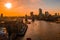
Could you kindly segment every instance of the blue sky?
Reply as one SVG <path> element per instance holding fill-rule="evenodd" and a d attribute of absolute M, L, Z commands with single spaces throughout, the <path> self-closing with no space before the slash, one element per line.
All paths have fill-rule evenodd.
<path fill-rule="evenodd" d="M 42 0 L 48 7 L 55 8 L 59 8 L 60 10 L 60 0 Z"/>

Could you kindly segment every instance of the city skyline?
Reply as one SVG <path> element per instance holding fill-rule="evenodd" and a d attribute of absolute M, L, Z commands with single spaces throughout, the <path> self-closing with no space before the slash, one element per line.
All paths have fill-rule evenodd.
<path fill-rule="evenodd" d="M 51 14 L 53 14 L 57 12 L 58 13 L 60 13 L 60 7 L 59 9 L 60 5 L 58 5 L 60 1 L 60 0 L 26 0 L 28 1 L 24 0 L 3 0 L 5 1 L 1 0 L 0 1 L 0 13 L 2 13 L 6 16 L 24 16 L 25 14 L 29 15 L 32 10 L 34 13 L 34 14 L 38 14 L 38 9 L 41 8 L 42 8 L 44 14 L 46 10 L 47 11 Z M 5 8 L 4 5 L 4 4 L 8 2 L 11 2 L 12 4 L 12 8 L 10 9 Z"/>

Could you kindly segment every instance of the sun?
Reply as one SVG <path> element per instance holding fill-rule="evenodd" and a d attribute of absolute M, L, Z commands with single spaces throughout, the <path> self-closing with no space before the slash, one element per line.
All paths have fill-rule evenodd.
<path fill-rule="evenodd" d="M 10 9 L 12 6 L 12 4 L 10 3 L 6 3 L 5 6 L 6 8 Z"/>

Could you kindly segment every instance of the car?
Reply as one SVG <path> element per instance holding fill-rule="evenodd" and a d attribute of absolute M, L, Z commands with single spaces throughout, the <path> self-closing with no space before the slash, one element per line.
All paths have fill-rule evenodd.
<path fill-rule="evenodd" d="M 8 40 L 8 35 L 7 31 L 5 27 L 0 27 L 0 40 Z"/>

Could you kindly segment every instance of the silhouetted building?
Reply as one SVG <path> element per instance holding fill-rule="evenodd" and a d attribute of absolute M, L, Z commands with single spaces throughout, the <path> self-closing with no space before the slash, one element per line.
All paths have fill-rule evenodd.
<path fill-rule="evenodd" d="M 1 18 L 3 18 L 3 13 L 1 13 Z"/>
<path fill-rule="evenodd" d="M 39 13 L 38 17 L 39 15 L 39 20 L 44 18 L 42 17 L 44 16 L 42 12 L 42 10 L 43 9 L 39 8 Z"/>
<path fill-rule="evenodd" d="M 33 12 L 30 12 L 30 15 L 33 16 Z"/>
<path fill-rule="evenodd" d="M 39 9 L 39 15 L 43 14 L 42 13 L 42 9 L 40 7 Z"/>
<path fill-rule="evenodd" d="M 3 13 L 1 13 L 0 17 L 0 21 L 3 20 L 4 20 L 3 17 Z"/>
<path fill-rule="evenodd" d="M 56 14 L 55 12 L 55 16 L 58 16 L 57 12 Z"/>
<path fill-rule="evenodd" d="M 45 13 L 45 17 L 48 17 L 49 16 L 49 12 L 47 10 Z"/>
<path fill-rule="evenodd" d="M 35 20 L 33 12 L 30 12 L 31 18 L 33 22 Z"/>
<path fill-rule="evenodd" d="M 58 16 L 60 16 L 59 14 L 58 12 Z"/>

